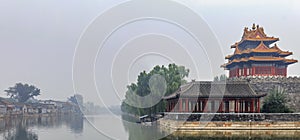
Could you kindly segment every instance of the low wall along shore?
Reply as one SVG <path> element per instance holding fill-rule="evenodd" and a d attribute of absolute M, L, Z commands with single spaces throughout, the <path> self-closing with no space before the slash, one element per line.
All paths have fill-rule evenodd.
<path fill-rule="evenodd" d="M 230 113 L 226 114 L 222 113 L 197 113 L 193 114 L 183 113 L 166 113 L 164 118 L 159 120 L 160 127 L 164 129 L 179 130 L 300 130 L 300 113 L 288 113 L 284 114 L 276 113 Z"/>
<path fill-rule="evenodd" d="M 201 121 L 265 121 L 269 122 L 280 121 L 296 121 L 300 122 L 300 113 L 165 113 L 164 119 L 180 121 L 200 121 L 201 118 Z"/>

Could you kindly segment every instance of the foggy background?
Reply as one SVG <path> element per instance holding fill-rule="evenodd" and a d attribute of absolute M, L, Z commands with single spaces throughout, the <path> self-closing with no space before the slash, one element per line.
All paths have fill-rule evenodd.
<path fill-rule="evenodd" d="M 11 0 L 1 0 L 0 9 L 0 62 L 1 66 L 0 73 L 0 96 L 7 97 L 4 90 L 18 82 L 32 84 L 41 89 L 41 95 L 36 99 L 46 99 L 65 100 L 74 93 L 72 82 L 72 70 L 73 58 L 78 40 L 81 34 L 91 21 L 106 10 L 125 1 L 121 0 L 112 1 L 106 0 L 92 0 L 88 1 L 70 0 L 29 0 L 25 1 Z M 280 41 L 276 43 L 283 51 L 292 51 L 294 54 L 288 58 L 300 59 L 300 41 L 299 43 L 300 23 L 300 2 L 295 0 L 275 1 L 270 0 L 266 1 L 254 0 L 244 2 L 236 0 L 222 1 L 215 0 L 211 1 L 187 0 L 179 1 L 199 14 L 208 24 L 215 34 L 221 46 L 225 56 L 232 53 L 230 46 L 241 39 L 244 27 L 251 27 L 253 22 L 265 28 L 265 33 L 270 36 L 279 37 Z M 152 56 L 136 64 L 147 64 L 143 68 L 150 68 L 157 63 L 162 64 L 168 63 L 168 59 L 162 59 Z M 202 75 L 199 79 L 195 77 L 195 71 L 191 71 L 190 79 L 205 80 L 212 80 L 214 76 L 221 74 L 223 70 L 220 68 L 220 73 Z M 173 27 L 157 22 L 153 23 L 149 22 L 139 23 L 145 25 L 158 24 L 147 30 L 158 30 L 164 32 L 163 29 Z M 291 76 L 299 75 L 300 64 L 295 64 L 290 66 L 288 70 L 288 75 Z M 139 72 L 139 68 L 133 66 L 129 76 L 129 83 L 134 81 Z M 86 96 L 82 93 L 85 101 L 91 101 L 96 103 L 100 102 L 92 96 Z M 120 94 L 120 99 L 107 101 L 109 105 L 118 105 L 123 97 Z M 125 30 L 140 32 L 133 26 Z M 174 30 L 174 36 L 178 36 L 181 32 Z M 101 71 L 101 66 L 97 66 L 95 69 Z M 119 37 L 111 38 L 112 42 Z M 106 46 L 107 51 L 110 51 L 109 46 Z M 126 90 L 126 84 L 122 89 Z M 225 60 L 218 65 L 224 64 Z M 116 50 L 110 49 L 113 53 Z M 125 37 L 126 32 L 122 33 Z M 108 79 L 99 79 L 102 80 L 110 80 Z"/>

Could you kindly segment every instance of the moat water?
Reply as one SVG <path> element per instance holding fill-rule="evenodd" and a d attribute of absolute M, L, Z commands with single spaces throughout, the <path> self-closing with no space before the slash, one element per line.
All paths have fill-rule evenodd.
<path fill-rule="evenodd" d="M 151 126 L 146 126 L 130 122 L 131 121 L 123 121 L 124 117 L 117 115 L 103 115 L 82 117 L 74 115 L 67 115 L 69 116 L 57 117 L 36 117 L 26 118 L 22 117 L 6 119 L 0 119 L 0 140 L 61 140 L 91 140 L 120 139 L 140 140 L 149 139 L 161 139 L 165 140 L 174 139 L 182 140 L 189 139 L 202 139 L 207 140 L 211 139 L 218 140 L 228 139 L 233 140 L 247 140 L 251 139 L 270 140 L 278 139 L 279 140 L 283 139 L 294 140 L 300 140 L 300 131 L 264 131 L 260 132 L 248 131 L 201 131 L 179 132 L 175 132 L 169 135 L 168 133 L 161 130 L 155 125 Z"/>

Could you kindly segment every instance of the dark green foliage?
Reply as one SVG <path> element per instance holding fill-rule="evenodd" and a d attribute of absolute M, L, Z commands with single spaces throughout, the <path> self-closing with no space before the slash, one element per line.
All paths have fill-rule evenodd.
<path fill-rule="evenodd" d="M 69 101 L 77 105 L 78 105 L 78 102 L 75 96 L 71 96 L 68 98 L 68 102 Z"/>
<path fill-rule="evenodd" d="M 150 93 L 155 95 L 151 96 L 154 98 L 162 97 L 159 95 L 161 92 L 160 88 L 163 88 L 163 84 L 158 83 L 154 82 L 149 84 L 150 79 L 154 77 L 154 75 L 158 75 L 162 77 L 165 81 L 166 88 L 165 89 L 164 96 L 169 95 L 175 92 L 181 85 L 182 84 L 187 82 L 183 79 L 189 76 L 189 70 L 187 69 L 183 66 L 178 66 L 174 64 L 169 64 L 167 68 L 164 65 L 160 66 L 156 66 L 148 73 L 145 71 L 141 72 L 138 77 L 137 82 L 137 84 L 133 83 L 127 86 L 127 90 L 126 92 L 125 99 L 122 103 L 121 108 L 123 112 L 125 112 L 141 116 L 142 115 L 148 114 L 148 115 L 157 113 L 158 112 L 164 112 L 166 104 L 164 100 L 160 100 L 157 104 L 148 108 L 140 108 L 131 106 L 127 103 L 137 103 L 142 104 L 140 100 L 136 99 L 136 95 L 140 97 L 148 96 Z M 152 83 L 155 88 L 149 86 L 151 85 Z M 159 88 L 156 87 L 161 87 Z"/>
<path fill-rule="evenodd" d="M 214 79 L 214 81 L 219 81 L 219 77 L 217 76 L 215 76 Z"/>
<path fill-rule="evenodd" d="M 223 74 L 219 76 L 215 76 L 214 79 L 215 83 L 217 81 L 225 81 L 227 78 L 228 77 L 224 74 Z"/>
<path fill-rule="evenodd" d="M 220 81 L 225 81 L 227 78 L 228 77 L 224 74 L 223 74 L 221 75 L 220 76 Z"/>
<path fill-rule="evenodd" d="M 13 100 L 14 99 L 19 102 L 25 103 L 28 99 L 33 98 L 36 96 L 40 95 L 40 89 L 36 88 L 35 86 L 26 84 L 18 83 L 13 87 L 9 87 L 9 89 L 4 91 L 8 94 L 6 95 L 10 96 Z"/>
<path fill-rule="evenodd" d="M 86 109 L 83 105 L 83 96 L 79 94 L 75 94 L 75 95 L 69 97 L 68 100 L 69 101 L 76 105 L 76 106 L 80 108 L 77 108 L 77 109 L 81 108 L 79 109 L 85 110 Z M 80 110 L 76 110 L 78 111 Z"/>
<path fill-rule="evenodd" d="M 267 113 L 291 113 L 292 111 L 285 105 L 287 101 L 286 95 L 285 91 L 280 89 L 281 88 L 274 88 L 274 89 L 270 91 L 269 95 L 265 98 L 262 110 L 262 112 Z"/>

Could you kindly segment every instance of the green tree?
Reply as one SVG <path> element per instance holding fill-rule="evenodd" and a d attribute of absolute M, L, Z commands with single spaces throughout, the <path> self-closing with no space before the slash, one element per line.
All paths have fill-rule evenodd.
<path fill-rule="evenodd" d="M 267 113 L 289 113 L 293 112 L 286 106 L 287 99 L 286 94 L 284 90 L 278 87 L 273 89 L 269 92 L 269 95 L 265 98 L 264 103 L 262 108 L 262 112 Z"/>
<path fill-rule="evenodd" d="M 218 82 L 216 81 L 220 81 L 218 76 L 215 76 L 213 81 Z"/>
<path fill-rule="evenodd" d="M 69 101 L 77 105 L 78 105 L 78 104 L 77 100 L 75 96 L 71 96 L 68 98 L 68 102 Z"/>
<path fill-rule="evenodd" d="M 13 87 L 9 87 L 8 90 L 4 90 L 10 98 L 12 98 L 19 102 L 25 103 L 28 99 L 33 98 L 36 96 L 40 95 L 40 89 L 36 88 L 35 86 L 26 84 L 18 83 Z"/>
<path fill-rule="evenodd" d="M 221 75 L 220 76 L 220 81 L 225 81 L 227 78 L 228 77 L 224 74 L 223 74 Z"/>
<path fill-rule="evenodd" d="M 83 106 L 83 96 L 79 94 L 75 94 L 75 95 L 69 97 L 68 100 L 69 101 L 81 107 Z"/>
<path fill-rule="evenodd" d="M 182 85 L 180 84 L 186 83 L 185 77 L 186 78 L 189 74 L 189 70 L 187 69 L 183 66 L 179 66 L 175 64 L 169 64 L 168 67 L 163 66 L 165 65 L 159 66 L 155 66 L 148 74 L 145 70 L 139 74 L 137 80 L 137 84 L 133 83 L 128 86 L 127 85 L 127 90 L 125 96 L 125 100 L 122 102 L 121 109 L 124 112 L 137 115 L 154 114 L 158 112 L 162 112 L 165 111 L 165 105 L 166 105 L 165 101 L 160 99 L 160 101 L 155 105 L 151 107 L 147 108 L 139 108 L 131 106 L 130 107 L 130 103 L 140 104 L 144 104 L 147 102 L 152 102 L 150 101 L 141 101 L 134 96 L 135 95 L 141 96 L 142 97 L 151 94 L 152 99 L 156 101 L 158 97 L 161 97 L 161 91 L 165 88 L 164 96 L 170 95 L 171 94 L 175 92 Z M 162 83 L 161 85 L 161 78 L 162 76 L 165 81 L 165 85 L 164 87 Z M 154 80 L 154 81 L 158 79 L 159 83 L 154 82 L 150 83 L 150 79 Z M 156 76 L 159 75 L 158 77 Z"/>
<path fill-rule="evenodd" d="M 225 81 L 227 78 L 228 77 L 224 74 L 223 74 L 219 76 L 215 76 L 214 79 L 215 82 L 220 81 Z"/>

